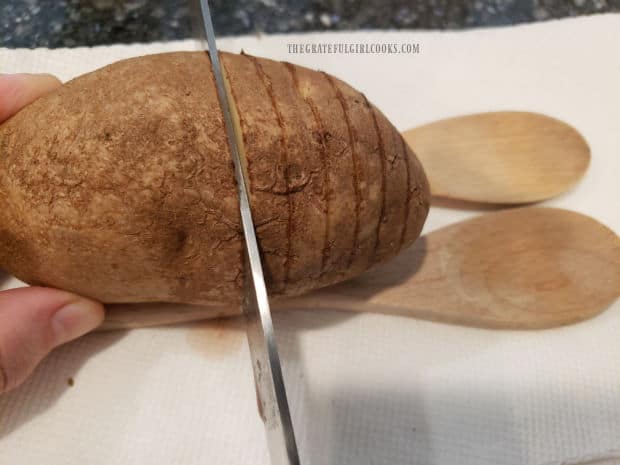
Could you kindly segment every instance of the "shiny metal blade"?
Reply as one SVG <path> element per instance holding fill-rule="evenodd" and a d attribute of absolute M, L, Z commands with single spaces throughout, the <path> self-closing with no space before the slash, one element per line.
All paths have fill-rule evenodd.
<path fill-rule="evenodd" d="M 223 113 L 226 130 L 234 165 L 239 197 L 241 218 L 246 243 L 246 266 L 243 307 L 247 318 L 247 335 L 251 353 L 260 414 L 265 424 L 269 451 L 272 463 L 276 465 L 299 465 L 299 459 L 273 327 L 268 296 L 264 278 L 262 264 L 249 202 L 248 190 L 238 145 L 237 129 L 234 124 L 216 44 L 208 0 L 200 0 L 209 52 L 215 79 L 219 100 Z"/>

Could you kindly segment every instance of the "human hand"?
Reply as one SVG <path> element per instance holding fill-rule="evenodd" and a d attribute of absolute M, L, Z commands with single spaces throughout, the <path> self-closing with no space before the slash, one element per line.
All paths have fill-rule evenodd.
<path fill-rule="evenodd" d="M 101 304 L 64 291 L 38 287 L 30 287 L 3 291 L 0 291 L 0 394 L 17 386 L 29 376 L 36 366 L 51 350 L 96 328 L 103 321 L 104 311 Z M 0 124 L 4 121 L 36 99 L 62 85 L 58 79 L 50 75 L 19 75 L 0 75 Z"/>

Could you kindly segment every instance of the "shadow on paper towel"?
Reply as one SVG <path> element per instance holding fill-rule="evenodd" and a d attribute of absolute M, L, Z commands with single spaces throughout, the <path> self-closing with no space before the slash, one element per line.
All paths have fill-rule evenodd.
<path fill-rule="evenodd" d="M 49 409 L 64 395 L 70 395 L 74 382 L 79 384 L 79 372 L 81 367 L 94 355 L 104 350 L 119 341 L 125 335 L 127 331 L 115 331 L 104 333 L 92 333 L 65 345 L 55 350 L 41 363 L 30 377 L 24 384 L 0 397 L 0 439 L 14 431 Z"/>
<path fill-rule="evenodd" d="M 190 348 L 208 360 L 225 358 L 229 356 L 236 356 L 247 341 L 245 317 L 240 316 L 201 321 L 189 324 L 177 325 L 171 327 L 187 327 L 186 339 Z M 355 316 L 354 314 L 339 312 L 320 312 L 320 314 L 305 312 L 306 317 L 302 326 L 297 328 L 298 331 L 310 331 L 337 325 L 346 320 Z M 274 319 L 274 326 L 279 325 L 281 315 L 277 314 Z"/>
<path fill-rule="evenodd" d="M 425 397 L 423 390 L 407 392 L 398 388 L 366 389 L 362 386 L 350 388 L 314 396 L 306 407 L 306 421 L 309 426 L 301 440 L 303 455 L 309 465 L 421 465 L 515 463 L 527 463 L 526 450 L 522 441 L 522 433 L 513 421 L 515 413 L 494 394 L 481 392 L 471 398 L 468 393 L 447 387 L 440 400 L 435 394 L 432 406 Z M 473 404 L 481 413 L 474 416 L 468 414 Z"/>

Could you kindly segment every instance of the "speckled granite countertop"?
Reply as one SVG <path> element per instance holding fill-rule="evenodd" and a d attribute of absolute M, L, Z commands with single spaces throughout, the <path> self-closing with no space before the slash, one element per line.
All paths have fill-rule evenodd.
<path fill-rule="evenodd" d="M 402 28 L 453 29 L 483 26 L 504 25 L 601 12 L 620 11 L 620 0 L 424 0 L 416 1 L 394 0 L 318 0 L 307 2 L 299 0 L 212 0 L 212 8 L 218 12 L 214 19 L 218 34 L 227 35 L 260 32 L 291 32 L 317 30 L 335 30 L 369 28 L 398 29 Z M 57 47 L 181 39 L 191 35 L 195 1 L 189 0 L 0 0 L 0 47 Z"/>

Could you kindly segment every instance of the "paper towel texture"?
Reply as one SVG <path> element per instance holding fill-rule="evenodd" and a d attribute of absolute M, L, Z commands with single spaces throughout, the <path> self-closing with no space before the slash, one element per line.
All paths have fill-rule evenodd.
<path fill-rule="evenodd" d="M 609 310 L 594 320 L 562 329 L 530 332 L 487 331 L 386 316 L 304 312 L 274 316 L 303 464 L 320 465 L 505 465 L 616 464 L 620 462 L 620 307 L 617 301 Z M 211 323 L 90 335 L 54 352 L 24 386 L 0 398 L 0 463 L 13 465 L 268 464 L 263 427 L 256 409 L 252 372 L 243 327 L 234 323 Z M 523 110 L 541 112 L 568 122 L 580 130 L 592 148 L 592 164 L 584 180 L 572 192 L 546 203 L 588 214 L 619 232 L 620 228 L 620 59 L 620 15 L 608 15 L 509 28 L 456 32 L 371 32 L 235 38 L 220 40 L 221 48 L 291 61 L 333 73 L 364 92 L 401 130 L 454 115 L 493 110 Z M 141 45 L 49 50 L 0 50 L 0 72 L 52 72 L 65 80 L 122 58 L 161 51 L 197 49 L 194 41 Z M 287 42 L 419 42 L 420 55 L 288 55 Z M 433 207 L 424 232 L 482 213 Z M 4 277 L 4 289 L 21 283 Z"/>

